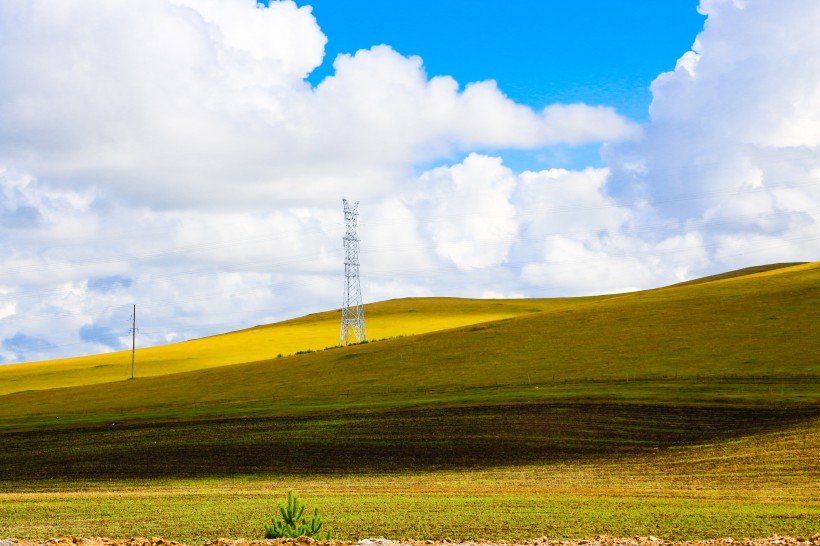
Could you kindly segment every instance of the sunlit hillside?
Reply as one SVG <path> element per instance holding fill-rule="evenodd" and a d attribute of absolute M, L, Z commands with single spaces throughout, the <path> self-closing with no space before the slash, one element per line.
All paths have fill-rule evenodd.
<path fill-rule="evenodd" d="M 277 358 L 273 355 L 286 349 L 267 349 L 277 338 L 294 343 L 298 331 L 302 347 L 314 344 L 321 333 L 332 340 L 335 333 L 335 313 L 325 313 L 271 326 L 144 351 L 157 353 L 156 372 L 207 367 L 196 359 L 212 358 L 211 368 L 112 382 L 102 388 L 92 385 L 42 392 L 22 392 L 5 396 L 0 408 L 0 424 L 78 420 L 182 418 L 258 413 L 279 414 L 361 406 L 400 407 L 436 400 L 473 404 L 506 399 L 529 400 L 583 396 L 601 399 L 694 404 L 710 403 L 799 404 L 815 400 L 820 372 L 820 263 L 815 262 L 700 283 L 602 298 L 530 301 L 399 300 L 374 306 L 369 318 L 374 336 L 408 333 L 412 328 L 426 333 L 345 348 Z M 24 384 L 64 384 L 59 363 L 35 364 Z M 100 373 L 90 357 L 74 373 Z M 446 330 L 461 321 L 474 323 Z M 40 366 L 50 373 L 36 375 Z M 518 315 L 491 321 L 494 316 Z"/>
<path fill-rule="evenodd" d="M 320 500 L 341 537 L 355 538 L 363 532 L 404 536 L 521 538 L 545 533 L 640 534 L 682 538 L 818 532 L 820 476 L 817 468 L 820 422 L 820 263 L 751 269 L 677 286 L 607 297 L 568 300 L 484 301 L 441 299 L 402 300 L 370 306 L 371 336 L 419 332 L 372 343 L 277 358 L 266 344 L 278 339 L 295 348 L 315 347 L 320 334 L 335 340 L 338 313 L 325 313 L 275 325 L 149 350 L 185 366 L 185 347 L 219 351 L 226 365 L 127 380 L 0 395 L 0 534 L 44 537 L 62 533 L 150 533 L 199 541 L 226 534 L 250 536 L 271 507 L 271 494 L 297 488 Z M 41 363 L 51 375 L 30 374 L 28 381 L 58 378 L 59 363 Z M 508 509 L 512 502 L 518 519 L 510 528 Z M 362 531 L 362 521 L 376 523 Z"/>
<path fill-rule="evenodd" d="M 286 356 L 301 351 L 322 349 L 339 343 L 339 311 L 329 311 L 282 322 L 215 336 L 155 347 L 137 349 L 136 377 L 147 377 L 268 359 L 281 355 Z M 480 300 L 450 298 L 410 298 L 376 303 L 365 306 L 369 339 L 377 339 L 418 334 L 496 320 L 591 301 L 599 298 Z M 34 390 L 118 381 L 130 377 L 131 367 L 130 350 L 111 353 L 48 361 L 0 366 L 0 395 L 25 390 Z"/>

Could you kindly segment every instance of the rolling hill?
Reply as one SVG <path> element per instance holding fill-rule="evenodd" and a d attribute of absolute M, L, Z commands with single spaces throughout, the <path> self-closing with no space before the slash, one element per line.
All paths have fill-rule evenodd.
<path fill-rule="evenodd" d="M 264 512 L 270 492 L 296 488 L 317 494 L 341 524 L 343 536 L 357 536 L 375 512 L 383 515 L 372 532 L 392 536 L 510 538 L 546 533 L 538 507 L 550 506 L 553 528 L 570 537 L 580 528 L 589 533 L 650 534 L 678 538 L 781 532 L 820 533 L 820 468 L 820 262 L 757 268 L 670 287 L 605 297 L 552 300 L 407 299 L 375 304 L 367 310 L 371 337 L 402 335 L 376 342 L 276 358 L 264 340 L 303 331 L 291 347 L 315 346 L 319 331 L 333 339 L 337 315 L 330 313 L 155 349 L 176 363 L 189 345 L 222 349 L 213 362 L 165 367 L 167 373 L 114 381 L 12 392 L 0 397 L 0 515 L 35 536 L 48 534 L 38 523 L 55 517 L 61 530 L 102 533 L 114 524 L 130 532 L 149 522 L 158 533 L 193 540 L 212 538 L 216 528 L 247 533 L 246 517 Z M 55 373 L 65 362 L 34 364 L 26 385 L 60 385 L 37 377 L 38 366 Z M 101 501 L 110 509 L 80 522 L 77 506 L 93 512 Z M 506 502 L 525 510 L 513 524 L 504 519 Z M 204 518 L 197 527 L 183 517 L 194 505 Z M 94 357 L 83 358 L 74 369 L 93 370 Z M 428 516 L 423 522 L 405 517 L 420 510 Z"/>
<path fill-rule="evenodd" d="M 619 402 L 793 406 L 817 403 L 820 368 L 820 263 L 811 263 L 701 283 L 603 298 L 540 302 L 544 311 L 534 312 L 534 301 L 517 301 L 519 316 L 356 346 L 109 383 L 10 394 L 0 398 L 0 429 L 137 420 L 213 418 L 254 415 L 300 415 L 333 410 L 363 408 L 399 409 L 427 404 L 474 404 L 583 398 Z M 380 305 L 412 315 L 410 309 L 445 306 L 475 309 L 476 301 L 401 300 Z M 230 348 L 247 336 L 263 334 L 268 329 L 262 328 L 201 340 Z M 314 321 L 325 328 L 333 315 L 325 314 L 275 326 L 272 330 L 296 324 L 305 328 Z M 484 304 L 485 317 L 487 307 L 505 304 L 490 301 Z M 185 343 L 163 349 L 181 350 Z M 463 313 L 462 320 L 478 314 Z"/>
<path fill-rule="evenodd" d="M 300 351 L 316 350 L 335 345 L 339 335 L 339 310 L 313 314 L 296 319 L 178 343 L 138 349 L 136 377 L 149 377 L 273 358 L 279 354 L 290 355 Z M 454 298 L 411 298 L 374 303 L 366 306 L 367 327 L 371 339 L 413 335 L 517 316 L 597 299 L 593 298 L 522 299 L 510 300 L 474 300 Z M 0 395 L 20 391 L 103 383 L 130 378 L 131 351 L 120 351 L 111 353 L 47 361 L 0 366 Z"/>

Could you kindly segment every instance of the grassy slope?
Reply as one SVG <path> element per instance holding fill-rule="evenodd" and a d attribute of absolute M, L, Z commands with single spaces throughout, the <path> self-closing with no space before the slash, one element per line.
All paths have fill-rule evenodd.
<path fill-rule="evenodd" d="M 533 401 L 572 398 L 644 401 L 648 403 L 724 403 L 770 405 L 817 403 L 820 350 L 820 264 L 815 263 L 707 283 L 582 302 L 549 311 L 446 331 L 297 356 L 107 384 L 104 388 L 89 386 L 7 395 L 0 405 L 0 428 L 163 418 L 167 419 L 248 415 L 293 415 L 312 411 L 364 408 L 401 408 L 430 403 L 471 404 L 517 400 Z"/>
<path fill-rule="evenodd" d="M 771 271 L 783 268 L 806 264 L 806 262 L 786 262 L 782 263 L 769 264 L 758 266 L 754 266 L 708 276 L 678 283 L 672 286 L 684 286 L 734 278 L 759 273 Z"/>
<path fill-rule="evenodd" d="M 339 311 L 329 311 L 269 325 L 168 345 L 139 349 L 136 356 L 138 377 L 149 377 L 271 358 L 281 353 L 287 355 L 309 349 L 318 350 L 333 345 L 338 341 Z M 374 339 L 417 334 L 516 316 L 596 298 L 496 300 L 475 300 L 451 298 L 411 298 L 374 303 L 366 306 L 368 334 Z M 49 361 L 0 366 L 0 395 L 20 391 L 103 383 L 125 379 L 130 376 L 131 351 L 119 352 Z"/>
<path fill-rule="evenodd" d="M 90 534 L 159 534 L 200 541 L 220 535 L 255 535 L 273 508 L 270 496 L 294 488 L 312 496 L 341 536 L 496 538 L 652 534 L 669 538 L 817 533 L 820 523 L 820 382 L 820 264 L 813 263 L 698 284 L 579 302 L 541 313 L 343 349 L 109 384 L 13 394 L 0 398 L 0 530 L 0 534 L 34 536 L 72 532 Z"/>

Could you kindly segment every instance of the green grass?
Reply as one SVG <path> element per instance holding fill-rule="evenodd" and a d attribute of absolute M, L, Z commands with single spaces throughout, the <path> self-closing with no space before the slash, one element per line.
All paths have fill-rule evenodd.
<path fill-rule="evenodd" d="M 522 539 L 542 536 L 574 538 L 604 534 L 619 536 L 654 535 L 670 539 L 817 534 L 820 504 L 814 491 L 820 483 L 816 462 L 820 456 L 820 420 L 814 419 L 769 430 L 748 427 L 732 439 L 627 452 L 597 453 L 595 457 L 577 456 L 550 461 L 483 468 L 371 473 L 367 474 L 295 475 L 259 474 L 228 477 L 95 480 L 91 482 L 56 481 L 0 494 L 0 535 L 46 538 L 56 534 L 133 536 L 158 536 L 200 543 L 221 536 L 257 537 L 287 490 L 296 489 L 309 504 L 318 507 L 340 539 L 382 535 L 392 538 Z"/>
<path fill-rule="evenodd" d="M 67 480 L 220 476 L 239 474 L 262 474 L 297 475 L 421 471 L 515 466 L 536 463 L 555 463 L 579 458 L 594 460 L 613 453 L 628 453 L 729 440 L 819 418 L 819 409 L 760 410 L 714 407 L 683 407 L 576 403 L 464 406 L 361 413 L 339 413 L 294 417 L 168 422 L 22 432 L 4 436 L 7 446 L 0 455 L 0 468 L 30 489 L 38 483 L 47 483 L 55 475 Z"/>
<path fill-rule="evenodd" d="M 337 344 L 339 336 L 339 310 L 313 314 L 291 320 L 183 342 L 138 349 L 136 353 L 136 377 L 150 377 L 273 358 L 280 354 L 291 355 L 304 351 L 317 351 Z M 367 327 L 371 339 L 406 336 L 507 318 L 602 298 L 523 299 L 513 300 L 475 300 L 455 298 L 410 298 L 374 303 L 366 306 Z M 111 353 L 39 362 L 0 366 L 0 395 L 14 392 L 106 383 L 131 378 L 131 351 L 120 351 Z"/>
<path fill-rule="evenodd" d="M 670 539 L 820 533 L 820 336 L 820 263 L 754 269 L 701 282 L 609 297 L 552 301 L 519 303 L 514 316 L 351 347 L 108 383 L 10 393 L 0 399 L 0 535 L 43 537 L 52 534 L 158 535 L 197 542 L 221 535 L 259 537 L 262 522 L 274 512 L 276 499 L 292 488 L 317 505 L 339 537 L 382 535 L 393 537 L 484 539 L 652 534 Z M 425 304 L 427 314 L 446 313 L 447 305 L 477 308 L 468 300 L 405 300 L 381 305 L 406 311 Z"/>
<path fill-rule="evenodd" d="M 820 508 L 767 502 L 727 500 L 718 501 L 665 498 L 560 496 L 523 494 L 503 495 L 496 494 L 474 495 L 435 494 L 428 496 L 400 494 L 314 495 L 309 500 L 319 506 L 335 537 L 350 539 L 378 536 L 394 538 L 438 538 L 514 540 L 546 536 L 553 538 L 573 538 L 603 535 L 616 536 L 653 535 L 671 539 L 788 535 L 810 536 L 818 530 L 811 520 L 820 518 Z M 275 509 L 274 499 L 269 492 L 255 494 L 230 492 L 218 495 L 182 494 L 149 494 L 134 496 L 106 493 L 96 495 L 92 501 L 67 495 L 55 498 L 32 498 L 16 502 L 12 512 L 0 507 L 6 522 L 0 529 L 6 535 L 46 538 L 61 534 L 80 536 L 158 536 L 189 542 L 203 542 L 224 536 L 261 538 L 262 525 L 269 521 Z"/>
<path fill-rule="evenodd" d="M 761 273 L 804 264 L 807 262 L 787 262 L 785 263 L 780 263 L 749 267 L 699 278 L 675 284 L 674 286 L 684 286 L 709 282 L 740 277 L 757 273 Z"/>
<path fill-rule="evenodd" d="M 130 421 L 305 414 L 344 410 L 376 411 L 433 404 L 479 404 L 579 399 L 658 404 L 719 404 L 777 406 L 816 404 L 820 383 L 820 335 L 820 266 L 816 263 L 712 282 L 561 305 L 553 310 L 459 328 L 309 354 L 106 384 L 9 394 L 0 399 L 0 430 Z"/>

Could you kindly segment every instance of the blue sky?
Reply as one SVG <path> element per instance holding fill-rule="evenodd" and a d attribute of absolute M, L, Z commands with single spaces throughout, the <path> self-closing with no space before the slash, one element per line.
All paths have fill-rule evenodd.
<path fill-rule="evenodd" d="M 288 318 L 339 306 L 343 278 L 341 197 L 360 201 L 364 300 L 415 296 L 516 297 L 569 296 L 649 288 L 748 265 L 816 259 L 820 252 L 820 13 L 818 0 L 703 0 L 698 14 L 696 0 L 483 1 L 279 0 L 260 10 L 254 0 L 161 0 L 115 3 L 101 0 L 48 0 L 1 0 L 0 13 L 0 243 L 7 259 L 0 263 L 0 363 L 127 347 L 131 305 L 140 307 L 140 345 L 165 343 Z"/>
<path fill-rule="evenodd" d="M 429 3 L 375 0 L 310 0 L 297 3 L 311 6 L 321 28 L 328 38 L 324 63 L 310 75 L 313 84 L 332 73 L 332 62 L 338 53 L 349 53 L 378 44 L 388 44 L 404 55 L 418 55 L 423 58 L 429 75 L 453 75 L 461 84 L 495 78 L 503 92 L 517 101 L 539 109 L 553 102 L 580 102 L 613 106 L 622 114 L 638 121 L 645 121 L 651 97 L 649 85 L 658 74 L 673 69 L 676 61 L 690 47 L 705 18 L 696 11 L 697 0 L 636 0 L 628 2 L 605 0 L 552 1 L 510 0 L 503 2 L 457 0 Z"/>
<path fill-rule="evenodd" d="M 694 38 L 703 25 L 704 17 L 696 11 L 697 0 L 637 0 L 630 3 L 595 0 L 570 2 L 511 0 L 502 4 L 485 1 L 453 0 L 426 4 L 422 10 L 417 2 L 368 0 L 341 2 L 334 0 L 304 0 L 296 3 L 310 6 L 328 40 L 323 64 L 308 78 L 314 85 L 333 72 L 332 62 L 339 53 L 348 53 L 386 43 L 404 55 L 420 55 L 430 76 L 451 75 L 461 84 L 494 78 L 503 92 L 515 101 L 539 109 L 555 102 L 613 106 L 619 113 L 641 123 L 647 120 L 651 94 L 648 86 L 659 73 L 674 69 L 676 59 L 691 47 Z M 502 152 L 506 164 L 519 171 L 552 167 L 573 168 L 603 165 L 598 143 L 584 146 L 560 146 L 548 151 L 506 150 Z M 420 165 L 422 169 L 438 163 Z M 447 160 L 461 160 L 462 155 Z"/>

